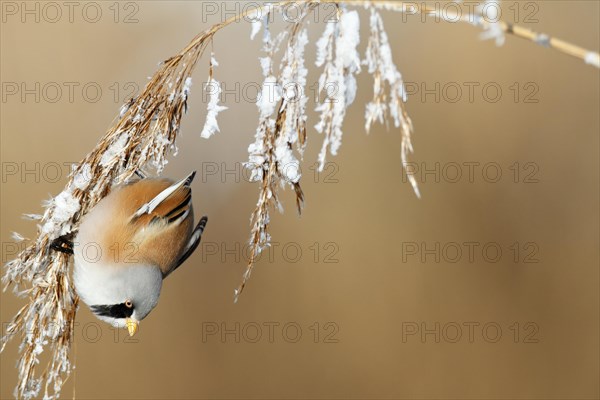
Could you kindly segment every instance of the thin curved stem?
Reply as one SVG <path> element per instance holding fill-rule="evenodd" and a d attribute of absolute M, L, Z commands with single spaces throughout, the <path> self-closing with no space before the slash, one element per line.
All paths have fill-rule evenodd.
<path fill-rule="evenodd" d="M 408 14 L 420 14 L 437 16 L 441 19 L 451 22 L 459 21 L 486 28 L 490 27 L 492 23 L 484 18 L 475 16 L 471 14 L 462 14 L 445 8 L 443 15 L 433 7 L 422 4 L 416 7 L 414 2 L 383 0 L 322 0 L 318 1 L 306 0 L 288 0 L 249 9 L 220 23 L 213 25 L 210 29 L 195 37 L 182 51 L 180 55 L 184 54 L 194 47 L 206 40 L 207 36 L 212 36 L 218 31 L 234 22 L 246 17 L 251 14 L 260 12 L 269 7 L 280 8 L 290 4 L 311 3 L 343 3 L 354 6 L 363 6 L 371 4 L 378 8 Z M 579 59 L 590 65 L 600 68 L 600 53 L 589 50 L 564 40 L 540 33 L 524 27 L 500 20 L 495 23 L 506 34 L 514 36 L 557 51 Z"/>

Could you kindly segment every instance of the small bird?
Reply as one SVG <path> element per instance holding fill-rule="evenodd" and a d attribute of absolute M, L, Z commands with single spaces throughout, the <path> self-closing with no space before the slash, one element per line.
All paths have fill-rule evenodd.
<path fill-rule="evenodd" d="M 183 263 L 197 248 L 208 219 L 203 216 L 193 229 L 193 212 L 190 186 L 195 176 L 195 171 L 175 184 L 172 180 L 144 178 L 116 187 L 83 218 L 73 243 L 74 267 L 74 282 L 77 293 L 98 318 L 120 328 L 127 328 L 130 337 L 136 333 L 140 321 L 146 317 L 157 304 L 163 280 Z M 63 246 L 53 246 L 56 250 L 65 251 Z"/>

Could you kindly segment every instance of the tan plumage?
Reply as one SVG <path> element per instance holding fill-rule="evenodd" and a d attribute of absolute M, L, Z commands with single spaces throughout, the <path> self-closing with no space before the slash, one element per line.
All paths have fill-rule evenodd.
<path fill-rule="evenodd" d="M 117 263 L 125 264 L 134 262 L 159 266 L 165 276 L 171 272 L 184 251 L 188 240 L 182 240 L 190 237 L 193 227 L 193 210 L 191 200 L 191 188 L 184 186 L 179 188 L 162 202 L 150 213 L 146 213 L 138 217 L 133 216 L 136 211 L 174 183 L 167 179 L 144 179 L 120 187 L 113 191 L 106 199 L 107 205 L 115 210 L 111 224 L 107 225 L 106 230 L 99 235 L 101 247 L 111 250 L 103 253 L 107 257 L 106 262 L 115 261 L 110 259 L 116 254 L 120 255 Z M 181 217 L 170 222 L 170 218 Z"/>

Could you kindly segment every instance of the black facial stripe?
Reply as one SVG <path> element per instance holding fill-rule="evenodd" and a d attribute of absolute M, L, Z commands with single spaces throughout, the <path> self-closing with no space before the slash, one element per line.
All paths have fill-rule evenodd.
<path fill-rule="evenodd" d="M 131 317 L 134 310 L 133 307 L 127 307 L 125 303 L 120 304 L 110 305 L 93 305 L 89 307 L 96 315 L 100 316 L 111 317 L 116 319 L 127 318 Z"/>

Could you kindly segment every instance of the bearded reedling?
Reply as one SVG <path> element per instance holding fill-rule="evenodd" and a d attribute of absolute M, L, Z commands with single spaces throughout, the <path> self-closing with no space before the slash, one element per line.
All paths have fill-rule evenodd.
<path fill-rule="evenodd" d="M 127 329 L 130 335 L 134 335 L 138 328 L 139 322 L 147 316 L 157 304 L 163 280 L 181 265 L 197 249 L 208 218 L 203 216 L 194 229 L 191 185 L 195 172 L 175 183 L 167 179 L 151 179 L 145 178 L 117 187 L 94 207 L 83 219 L 73 243 L 61 238 L 53 247 L 57 250 L 74 254 L 74 282 L 77 293 L 97 317 L 115 326 Z"/>

